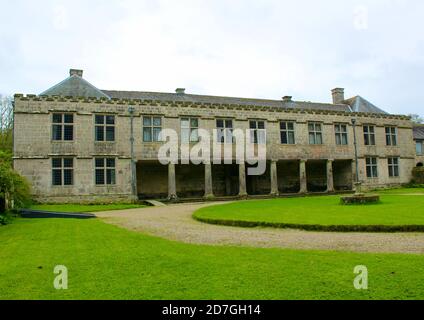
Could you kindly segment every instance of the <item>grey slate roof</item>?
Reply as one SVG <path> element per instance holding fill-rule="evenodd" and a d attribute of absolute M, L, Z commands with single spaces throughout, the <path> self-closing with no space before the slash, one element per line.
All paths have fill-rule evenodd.
<path fill-rule="evenodd" d="M 353 112 L 372 113 L 377 113 L 388 114 L 385 111 L 377 107 L 365 99 L 360 96 L 356 96 L 345 101 L 351 108 Z"/>
<path fill-rule="evenodd" d="M 414 136 L 414 140 L 424 140 L 424 125 L 415 125 L 413 129 Z"/>
<path fill-rule="evenodd" d="M 149 92 L 133 91 L 124 91 L 102 90 L 104 93 L 112 98 L 125 99 L 151 100 L 164 101 L 177 101 L 198 103 L 223 104 L 230 104 L 254 106 L 264 106 L 301 109 L 306 110 L 323 110 L 334 111 L 349 112 L 351 111 L 348 105 L 342 104 L 335 105 L 331 104 L 307 102 L 296 101 L 288 102 L 284 102 L 281 100 L 256 99 L 216 96 L 185 94 L 169 93 Z"/>
<path fill-rule="evenodd" d="M 179 93 L 150 92 L 136 91 L 126 91 L 100 90 L 82 78 L 82 70 L 80 75 L 71 73 L 71 76 L 49 89 L 39 95 L 50 96 L 74 97 L 97 98 L 136 100 L 151 100 L 167 102 L 182 102 L 235 105 L 241 105 L 263 107 L 273 107 L 302 110 L 314 110 L 344 112 L 381 113 L 386 114 L 386 112 L 378 108 L 362 97 L 358 96 L 345 100 L 343 104 L 318 103 L 312 102 L 275 100 L 231 97 L 202 95 Z"/>
<path fill-rule="evenodd" d="M 39 95 L 51 96 L 78 97 L 107 98 L 111 98 L 105 94 L 87 81 L 81 77 L 77 75 L 72 75 L 63 81 L 49 89 Z"/>

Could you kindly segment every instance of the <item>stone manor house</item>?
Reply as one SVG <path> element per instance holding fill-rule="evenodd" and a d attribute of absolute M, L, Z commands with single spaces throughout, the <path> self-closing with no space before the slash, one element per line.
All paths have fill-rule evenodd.
<path fill-rule="evenodd" d="M 418 152 L 422 152 L 422 141 L 417 136 L 414 143 L 413 125 L 409 117 L 389 114 L 378 108 L 360 96 L 346 99 L 342 88 L 332 90 L 333 103 L 321 103 L 294 101 L 289 95 L 277 100 L 251 99 L 187 94 L 183 88 L 171 93 L 100 90 L 84 80 L 82 70 L 72 69 L 68 78 L 39 95 L 15 94 L 14 155 L 14 168 L 31 182 L 34 196 L 40 202 L 96 202 L 125 201 L 136 198 L 143 199 L 236 197 L 341 191 L 352 190 L 356 181 L 355 136 L 357 143 L 359 180 L 368 188 L 392 186 L 410 182 L 412 170 L 421 161 Z M 221 145 L 233 144 L 232 131 L 237 128 L 249 129 L 254 143 L 267 145 L 267 170 L 262 176 L 250 176 L 246 174 L 248 163 L 234 164 L 163 165 L 157 160 L 158 151 L 163 142 L 158 141 L 159 133 L 166 128 L 175 129 L 180 134 L 180 143 L 194 145 L 197 141 L 197 130 L 201 128 L 209 130 L 217 129 Z M 416 128 L 415 132 L 424 140 L 424 133 Z M 263 130 L 266 130 L 266 139 L 260 139 Z"/>

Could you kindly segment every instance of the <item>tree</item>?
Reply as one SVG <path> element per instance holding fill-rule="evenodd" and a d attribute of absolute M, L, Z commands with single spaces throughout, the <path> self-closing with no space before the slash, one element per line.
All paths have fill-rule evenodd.
<path fill-rule="evenodd" d="M 31 200 L 30 190 L 30 186 L 26 179 L 13 170 L 12 165 L 11 158 L 11 154 L 0 150 L 0 203 L 5 204 L 8 200 L 9 204 L 13 200 L 13 204 L 16 209 L 23 208 L 29 205 Z"/>
<path fill-rule="evenodd" d="M 412 121 L 417 124 L 423 124 L 424 122 L 424 118 L 416 114 L 412 114 L 408 115 L 410 116 Z"/>
<path fill-rule="evenodd" d="M 12 97 L 0 95 L 0 150 L 11 152 L 13 151 L 13 101 Z"/>

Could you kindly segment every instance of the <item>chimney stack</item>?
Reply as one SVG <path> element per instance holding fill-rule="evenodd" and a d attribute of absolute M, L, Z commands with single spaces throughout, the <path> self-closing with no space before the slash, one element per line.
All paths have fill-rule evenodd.
<path fill-rule="evenodd" d="M 70 76 L 71 76 L 75 75 L 81 77 L 82 79 L 83 75 L 83 70 L 75 69 L 70 69 Z"/>
<path fill-rule="evenodd" d="M 292 102 L 292 96 L 285 96 L 282 98 L 284 102 Z"/>
<path fill-rule="evenodd" d="M 336 88 L 332 90 L 333 104 L 343 104 L 344 100 L 345 102 L 344 93 L 344 88 Z"/>
<path fill-rule="evenodd" d="M 178 88 L 174 91 L 178 94 L 185 94 L 185 88 Z"/>

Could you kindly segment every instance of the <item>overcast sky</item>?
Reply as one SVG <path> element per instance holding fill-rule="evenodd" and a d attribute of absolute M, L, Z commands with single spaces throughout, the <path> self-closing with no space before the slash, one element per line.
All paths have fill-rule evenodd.
<path fill-rule="evenodd" d="M 0 0 L 0 92 L 8 94 L 21 93 L 33 93 L 38 94 L 67 77 L 69 68 L 84 68 L 84 78 L 101 89 L 111 89 L 172 92 L 178 87 L 185 87 L 189 93 L 279 99 L 285 95 L 292 95 L 295 100 L 331 102 L 331 88 L 346 87 L 346 97 L 360 95 L 389 112 L 402 114 L 416 113 L 424 115 L 424 0 L 366 0 L 324 1 L 302 0 L 291 1 L 277 0 L 216 0 L 106 1 L 102 0 L 42 1 Z"/>

